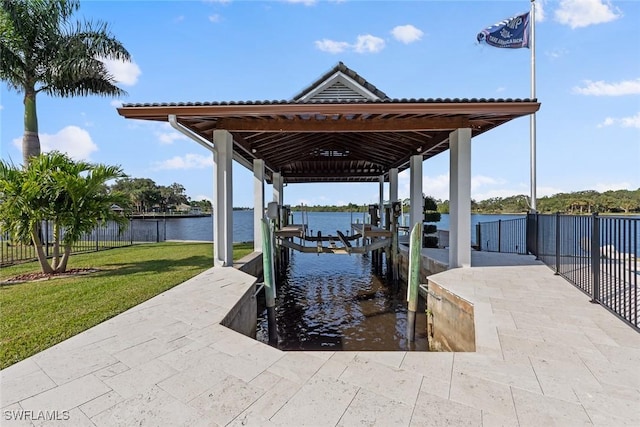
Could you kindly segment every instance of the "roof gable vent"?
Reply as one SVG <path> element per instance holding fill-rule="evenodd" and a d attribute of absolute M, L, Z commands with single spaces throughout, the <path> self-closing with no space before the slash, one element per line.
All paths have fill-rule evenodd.
<path fill-rule="evenodd" d="M 338 80 L 330 86 L 314 94 L 309 98 L 306 99 L 309 101 L 339 100 L 367 100 L 369 98 L 344 84 L 342 81 Z"/>
<path fill-rule="evenodd" d="M 314 101 L 336 101 L 340 102 L 347 101 L 358 101 L 367 100 L 372 101 L 384 99 L 388 99 L 387 95 L 375 87 L 354 71 L 350 69 L 340 62 L 337 66 L 317 80 L 312 84 L 294 97 L 293 100 L 305 102 Z"/>

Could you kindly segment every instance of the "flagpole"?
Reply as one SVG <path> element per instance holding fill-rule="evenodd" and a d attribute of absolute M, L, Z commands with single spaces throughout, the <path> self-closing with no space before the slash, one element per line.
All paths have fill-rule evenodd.
<path fill-rule="evenodd" d="M 530 115 L 530 200 L 530 207 L 533 212 L 537 211 L 536 178 L 536 112 Z M 535 0 L 531 0 L 530 24 L 531 28 L 530 37 L 531 63 L 531 98 L 532 100 L 536 98 L 536 87 L 535 64 Z"/>

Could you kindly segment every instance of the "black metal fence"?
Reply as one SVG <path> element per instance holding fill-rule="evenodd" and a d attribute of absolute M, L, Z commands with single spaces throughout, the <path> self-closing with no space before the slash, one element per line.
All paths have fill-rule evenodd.
<path fill-rule="evenodd" d="M 72 253 L 90 252 L 132 245 L 138 243 L 157 242 L 166 241 L 166 224 L 164 220 L 136 220 L 130 221 L 128 227 L 120 228 L 116 223 L 110 222 L 105 225 L 97 227 L 89 233 L 85 233 L 81 238 L 72 248 Z M 1 233 L 0 238 L 0 265 L 4 266 L 20 262 L 31 261 L 37 259 L 36 250 L 31 242 L 22 242 L 11 239 L 7 233 Z M 46 257 L 52 256 L 52 247 L 54 239 L 53 225 L 45 221 L 42 225 L 42 239 Z M 64 230 L 61 230 L 61 239 L 64 235 Z"/>
<path fill-rule="evenodd" d="M 525 218 L 481 223 L 476 226 L 477 249 L 485 251 L 527 254 L 532 254 L 564 278 L 591 297 L 592 302 L 600 304 L 615 314 L 636 329 L 640 330 L 640 313 L 638 284 L 640 277 L 640 217 L 600 216 L 596 214 L 589 216 L 554 214 L 530 214 Z"/>
<path fill-rule="evenodd" d="M 591 297 L 593 302 L 601 304 L 635 328 L 640 329 L 639 305 L 638 301 L 640 294 L 638 287 L 640 275 L 640 261 L 638 257 L 640 250 L 640 218 L 600 216 L 596 214 L 590 216 L 530 214 L 527 220 L 528 250 L 559 274 Z"/>
<path fill-rule="evenodd" d="M 518 219 L 502 220 L 479 223 L 476 226 L 476 244 L 479 250 L 483 251 L 494 252 L 525 254 L 527 253 L 526 237 L 527 223 L 527 218 L 516 218 Z"/>

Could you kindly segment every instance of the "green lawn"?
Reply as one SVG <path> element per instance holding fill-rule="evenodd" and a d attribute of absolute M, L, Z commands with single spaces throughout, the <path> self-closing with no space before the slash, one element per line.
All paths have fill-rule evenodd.
<path fill-rule="evenodd" d="M 167 243 L 142 244 L 98 252 L 75 255 L 71 257 L 67 268 L 94 268 L 100 271 L 87 275 L 0 286 L 0 370 L 71 337 L 185 281 L 212 266 L 213 248 L 211 243 Z M 39 271 L 39 265 L 34 262 L 0 268 L 0 282 L 20 274 Z M 234 259 L 238 259 L 253 251 L 253 243 L 234 244 Z"/>

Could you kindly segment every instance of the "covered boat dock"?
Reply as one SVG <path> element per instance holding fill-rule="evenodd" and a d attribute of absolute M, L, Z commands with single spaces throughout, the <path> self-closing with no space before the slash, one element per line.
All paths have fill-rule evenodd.
<path fill-rule="evenodd" d="M 449 267 L 469 267 L 471 262 L 471 220 L 470 203 L 471 181 L 471 142 L 472 138 L 517 118 L 533 114 L 541 107 L 535 99 L 393 99 L 341 62 L 289 100 L 131 104 L 126 104 L 117 110 L 124 118 L 169 122 L 173 127 L 210 151 L 214 161 L 214 265 L 219 266 L 232 266 L 232 218 L 233 160 L 254 172 L 254 247 L 257 252 L 262 250 L 261 222 L 266 208 L 265 182 L 273 185 L 273 201 L 281 208 L 284 204 L 284 185 L 301 183 L 356 182 L 379 182 L 379 206 L 382 211 L 384 188 L 388 184 L 389 203 L 398 202 L 398 173 L 410 169 L 410 226 L 422 221 L 423 202 L 422 167 L 425 160 L 449 150 L 450 156 L 450 236 Z M 343 246 L 349 248 L 348 240 L 344 240 Z"/>

